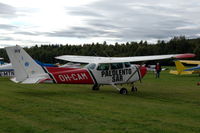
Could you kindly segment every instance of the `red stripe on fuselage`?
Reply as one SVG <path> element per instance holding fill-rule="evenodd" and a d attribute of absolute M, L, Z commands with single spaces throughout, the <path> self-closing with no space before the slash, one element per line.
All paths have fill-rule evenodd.
<path fill-rule="evenodd" d="M 79 68 L 58 68 L 46 67 L 46 68 L 50 74 L 54 77 L 54 81 L 55 79 L 57 83 L 64 84 L 94 84 L 94 82 L 87 69 Z"/>
<path fill-rule="evenodd" d="M 58 67 L 46 67 L 45 67 L 47 71 L 48 69 L 49 74 L 50 73 L 60 72 L 63 71 L 61 72 L 66 71 L 79 69 L 81 68 L 72 68 Z"/>

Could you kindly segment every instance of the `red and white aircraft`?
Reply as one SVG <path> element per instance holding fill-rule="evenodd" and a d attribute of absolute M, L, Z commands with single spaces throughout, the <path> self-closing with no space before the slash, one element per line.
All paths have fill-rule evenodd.
<path fill-rule="evenodd" d="M 115 85 L 131 83 L 133 84 L 131 91 L 136 91 L 136 88 L 133 83 L 142 79 L 146 73 L 147 69 L 144 67 L 136 65 L 131 65 L 130 62 L 165 59 L 172 58 L 185 58 L 194 57 L 194 54 L 185 54 L 163 55 L 146 56 L 126 57 L 102 57 L 86 56 L 64 55 L 55 58 L 58 59 L 74 62 L 85 63 L 89 63 L 83 68 L 72 68 L 50 67 L 42 67 L 35 62 L 20 46 L 15 46 L 11 47 L 6 47 L 6 50 L 15 72 L 16 77 L 11 80 L 15 82 L 26 83 L 44 83 L 46 82 L 62 84 L 93 84 L 93 90 L 98 90 L 101 85 L 111 85 L 118 90 L 119 90 L 120 94 L 127 94 L 127 88 L 119 88 Z"/>

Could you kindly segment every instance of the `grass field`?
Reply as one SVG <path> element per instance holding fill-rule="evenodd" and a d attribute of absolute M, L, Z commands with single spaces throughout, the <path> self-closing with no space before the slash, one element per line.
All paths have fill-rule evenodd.
<path fill-rule="evenodd" d="M 114 89 L 110 86 L 104 86 L 98 91 L 92 91 L 90 85 L 63 85 L 49 84 L 27 85 L 17 84 L 13 83 L 6 78 L 0 78 L 0 133 L 74 133 L 78 132 L 83 133 L 162 133 L 200 133 L 200 86 L 195 85 L 200 79 L 197 75 L 180 76 L 170 75 L 166 72 L 161 72 L 161 79 L 155 79 L 153 74 L 149 73 L 144 79 L 142 84 L 137 83 L 138 91 L 137 93 L 130 93 L 127 95 L 121 95 Z"/>

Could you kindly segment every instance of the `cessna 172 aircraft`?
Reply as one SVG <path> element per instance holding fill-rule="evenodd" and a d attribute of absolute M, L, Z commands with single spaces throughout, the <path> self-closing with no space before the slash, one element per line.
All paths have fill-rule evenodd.
<path fill-rule="evenodd" d="M 139 81 L 143 78 L 146 73 L 146 68 L 138 65 L 131 65 L 130 62 L 140 61 L 155 60 L 165 59 L 172 58 L 185 58 L 194 57 L 194 54 L 185 54 L 163 55 L 146 56 L 130 57 L 103 57 L 83 56 L 67 55 L 56 57 L 58 59 L 74 62 L 85 63 L 89 63 L 83 68 L 72 68 L 50 67 L 42 67 L 35 62 L 20 46 L 15 46 L 11 47 L 6 47 L 6 50 L 15 72 L 16 77 L 11 79 L 11 80 L 15 82 L 26 83 L 43 83 L 48 82 L 62 84 L 93 84 L 93 90 L 98 90 L 101 85 L 111 85 L 118 90 L 119 90 L 120 94 L 127 94 L 127 88 L 120 88 L 115 85 L 122 84 L 132 83 L 132 91 L 136 91 L 136 88 L 133 83 Z"/>

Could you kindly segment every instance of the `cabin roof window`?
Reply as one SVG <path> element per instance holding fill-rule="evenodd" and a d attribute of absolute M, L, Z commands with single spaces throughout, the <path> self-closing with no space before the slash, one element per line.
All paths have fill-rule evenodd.
<path fill-rule="evenodd" d="M 111 69 L 123 69 L 123 63 L 111 63 Z"/>
<path fill-rule="evenodd" d="M 87 68 L 93 70 L 96 66 L 97 65 L 93 63 L 88 65 L 87 64 Z"/>
<path fill-rule="evenodd" d="M 128 62 L 125 62 L 124 64 L 126 68 L 130 67 L 132 65 Z"/>
<path fill-rule="evenodd" d="M 97 68 L 97 70 L 109 70 L 109 64 L 99 64 Z"/>

